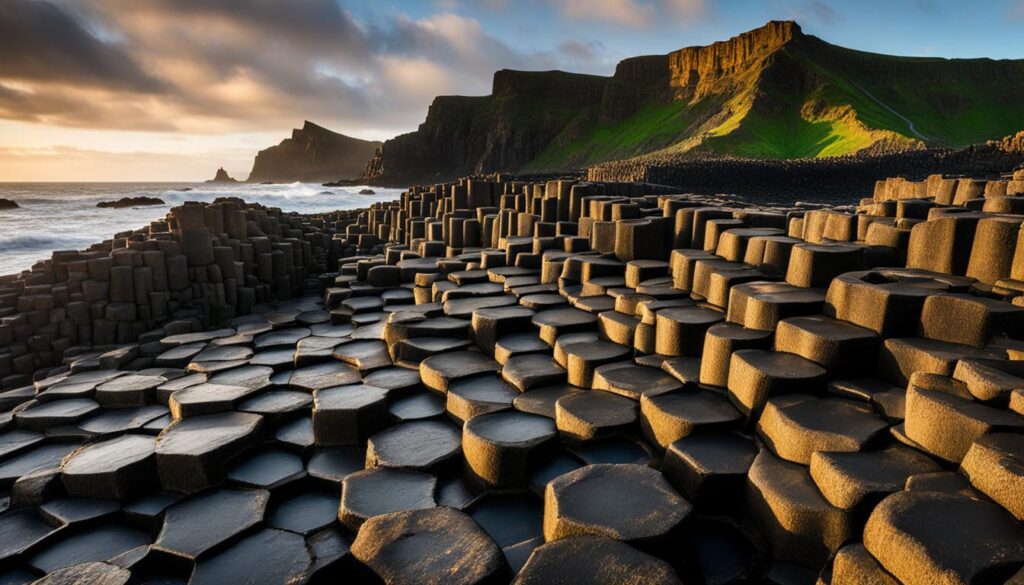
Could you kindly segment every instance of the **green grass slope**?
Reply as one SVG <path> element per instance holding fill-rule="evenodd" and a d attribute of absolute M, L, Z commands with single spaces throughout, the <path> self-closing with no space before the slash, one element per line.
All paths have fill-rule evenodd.
<path fill-rule="evenodd" d="M 652 96 L 640 108 L 615 123 L 563 130 L 524 170 L 531 171 L 577 168 L 654 152 L 707 152 L 757 158 L 784 159 L 843 156 L 871 149 L 906 149 L 936 146 L 956 148 L 1008 135 L 1024 128 L 1024 103 L 1017 88 L 1024 77 L 1024 61 L 956 60 L 886 56 L 836 47 L 814 37 L 801 35 L 743 69 L 729 72 L 735 78 L 721 81 L 719 92 L 698 98 Z"/>
<path fill-rule="evenodd" d="M 676 141 L 685 131 L 693 114 L 683 102 L 658 103 L 652 100 L 627 118 L 615 124 L 599 126 L 581 136 L 560 144 L 564 137 L 557 138 L 535 159 L 525 167 L 525 171 L 557 168 L 568 168 L 584 166 L 608 160 L 627 158 L 664 147 Z"/>

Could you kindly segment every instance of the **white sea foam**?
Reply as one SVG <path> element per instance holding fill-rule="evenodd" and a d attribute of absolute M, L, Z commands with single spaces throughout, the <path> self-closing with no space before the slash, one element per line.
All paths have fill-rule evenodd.
<path fill-rule="evenodd" d="M 15 200 L 21 207 L 17 209 L 0 210 L 0 275 L 13 273 L 31 267 L 35 262 L 47 258 L 55 250 L 81 249 L 110 238 L 116 233 L 142 228 L 152 221 L 162 219 L 170 208 L 186 201 L 212 201 L 218 197 L 235 196 L 245 200 L 300 213 L 316 213 L 334 210 L 365 207 L 374 202 L 396 200 L 401 190 L 374 187 L 375 195 L 361 195 L 357 193 L 366 186 L 325 187 L 318 184 L 300 183 L 264 185 L 250 184 L 168 183 L 0 183 L 0 197 Z M 96 208 L 97 202 L 137 196 L 159 197 L 167 204 L 123 209 Z"/>

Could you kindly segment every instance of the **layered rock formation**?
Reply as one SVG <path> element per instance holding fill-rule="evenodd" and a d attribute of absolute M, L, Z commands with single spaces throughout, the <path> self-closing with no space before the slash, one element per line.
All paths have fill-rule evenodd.
<path fill-rule="evenodd" d="M 438 96 L 418 130 L 387 141 L 362 173 L 361 181 L 393 185 L 450 178 L 469 173 L 569 170 L 654 152 L 723 154 L 748 158 L 790 159 L 901 152 L 928 147 L 962 146 L 1004 136 L 1024 127 L 1024 106 L 1020 105 L 1013 80 L 1024 75 L 1024 60 L 954 60 L 893 57 L 848 50 L 803 33 L 795 22 L 770 22 L 766 26 L 706 47 L 689 47 L 664 55 L 636 57 L 620 62 L 611 78 L 554 71 L 544 72 L 499 71 L 495 74 L 491 94 L 483 97 Z"/>
<path fill-rule="evenodd" d="M 350 137 L 329 130 L 306 120 L 301 129 L 294 129 L 290 138 L 284 140 L 279 144 L 260 151 L 256 157 L 247 182 L 323 182 L 354 178 L 359 175 L 381 144 L 380 142 L 368 141 Z"/>

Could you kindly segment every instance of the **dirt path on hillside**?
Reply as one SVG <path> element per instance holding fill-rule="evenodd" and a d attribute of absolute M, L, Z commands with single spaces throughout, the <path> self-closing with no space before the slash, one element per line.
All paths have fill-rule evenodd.
<path fill-rule="evenodd" d="M 853 81 L 849 81 L 851 83 L 876 103 L 898 117 L 906 123 L 910 131 L 919 138 L 924 141 L 928 141 L 931 139 L 917 130 L 913 122 L 908 118 L 879 99 L 870 92 Z"/>

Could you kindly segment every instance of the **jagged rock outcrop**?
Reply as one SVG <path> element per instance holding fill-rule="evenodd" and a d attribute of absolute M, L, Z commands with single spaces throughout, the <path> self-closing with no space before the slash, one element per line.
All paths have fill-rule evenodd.
<path fill-rule="evenodd" d="M 611 77 L 554 72 L 497 71 L 490 96 L 438 96 L 418 130 L 386 141 L 357 181 L 391 185 L 437 181 L 471 173 L 568 171 L 653 153 L 706 153 L 753 159 L 793 159 L 898 153 L 931 148 L 953 148 L 997 138 L 1024 128 L 1024 108 L 1019 101 L 1016 80 L 1024 76 L 1024 60 L 954 59 L 891 57 L 842 48 L 805 34 L 795 22 L 769 22 L 765 26 L 708 46 L 684 48 L 665 55 L 642 56 L 622 60 Z"/>
<path fill-rule="evenodd" d="M 14 209 L 20 207 L 17 202 L 9 199 L 4 198 L 0 198 L 0 209 Z"/>
<path fill-rule="evenodd" d="M 239 182 L 230 176 L 223 167 L 219 167 L 217 171 L 214 178 L 206 182 L 213 183 L 234 183 Z"/>
<path fill-rule="evenodd" d="M 321 182 L 355 178 L 363 169 L 382 143 L 354 138 L 334 132 L 306 120 L 301 129 L 294 129 L 290 138 L 284 140 L 279 144 L 260 151 L 256 156 L 248 182 Z"/>

